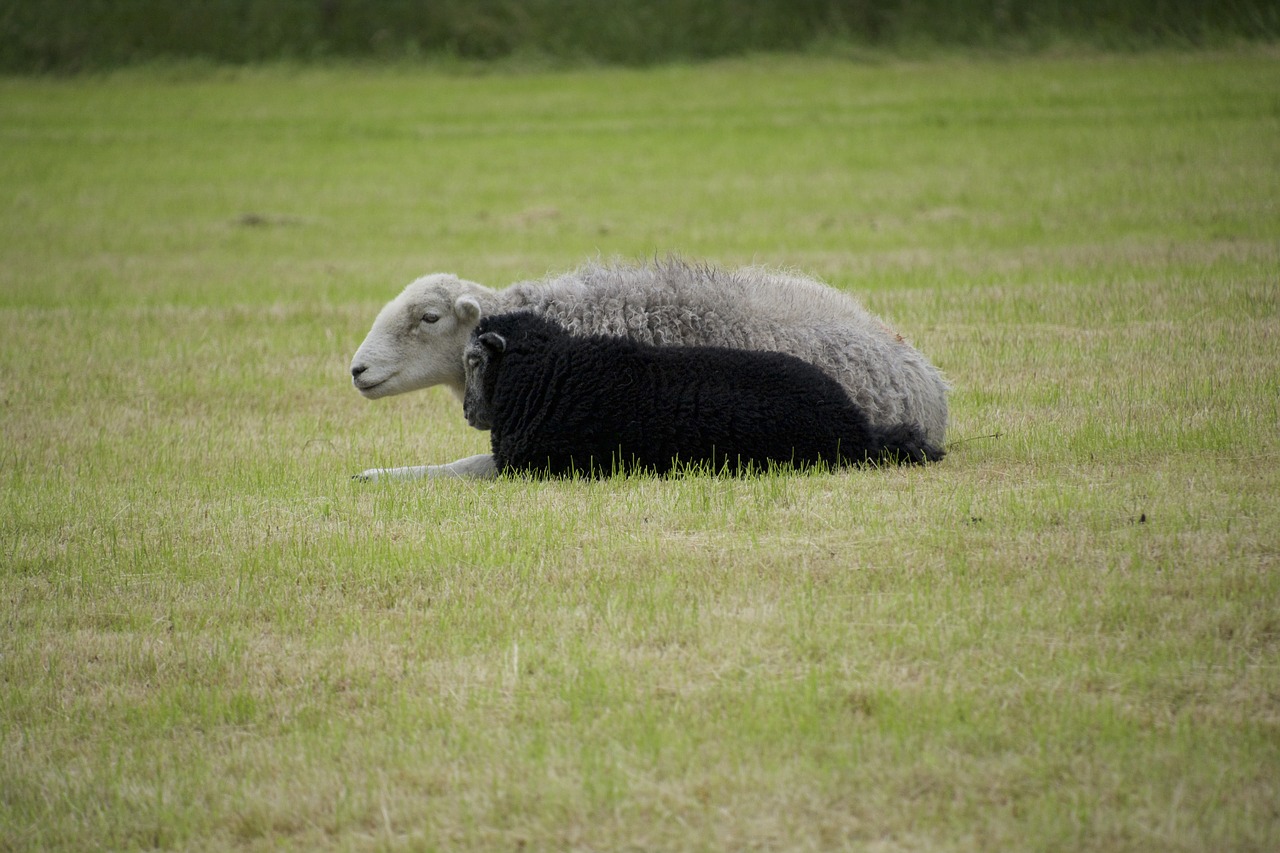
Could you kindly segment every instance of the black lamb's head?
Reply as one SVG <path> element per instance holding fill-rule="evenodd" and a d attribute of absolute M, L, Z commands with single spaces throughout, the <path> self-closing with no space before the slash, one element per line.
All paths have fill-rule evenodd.
<path fill-rule="evenodd" d="M 500 332 L 482 330 L 478 325 L 473 331 L 464 350 L 465 389 L 463 402 L 466 419 L 473 428 L 486 431 L 492 427 L 493 415 L 493 399 L 501 363 L 506 351 L 507 340 Z"/>
<path fill-rule="evenodd" d="M 464 350 L 465 391 L 464 396 L 464 412 L 470 425 L 483 431 L 493 427 L 495 395 L 503 362 L 509 354 L 518 353 L 522 356 L 539 357 L 553 341 L 567 336 L 567 332 L 557 324 L 538 315 L 527 312 L 515 312 L 482 318 L 473 331 Z"/>

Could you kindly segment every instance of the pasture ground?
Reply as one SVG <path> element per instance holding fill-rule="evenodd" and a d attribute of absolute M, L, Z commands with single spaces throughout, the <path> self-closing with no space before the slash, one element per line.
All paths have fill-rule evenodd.
<path fill-rule="evenodd" d="M 906 849 L 1275 850 L 1280 843 L 1280 60 L 1273 50 L 1234 53 L 881 63 L 769 58 L 696 67 L 472 76 L 406 68 L 169 68 L 73 80 L 0 81 L 0 849 Z M 665 255 L 799 267 L 857 294 L 946 370 L 954 383 L 950 456 L 931 468 L 725 479 L 355 484 L 349 475 L 370 466 L 444 461 L 487 449 L 442 389 L 370 403 L 349 389 L 347 362 L 381 304 L 419 273 L 445 269 L 494 285 L 570 267 L 589 257 Z"/>

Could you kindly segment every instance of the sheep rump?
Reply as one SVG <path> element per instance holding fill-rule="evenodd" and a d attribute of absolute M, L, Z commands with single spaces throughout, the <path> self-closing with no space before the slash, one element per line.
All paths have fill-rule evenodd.
<path fill-rule="evenodd" d="M 473 332 L 465 354 L 467 378 L 464 407 L 469 423 L 490 431 L 493 458 L 498 470 L 557 476 L 606 474 L 642 470 L 665 475 L 684 466 L 708 466 L 711 470 L 740 473 L 779 464 L 801 467 L 889 462 L 921 463 L 940 459 L 944 452 L 925 441 L 914 424 L 876 429 L 838 383 L 817 368 L 787 354 L 712 347 L 662 347 L 604 335 L 576 336 L 542 316 L 521 312 L 483 318 Z"/>

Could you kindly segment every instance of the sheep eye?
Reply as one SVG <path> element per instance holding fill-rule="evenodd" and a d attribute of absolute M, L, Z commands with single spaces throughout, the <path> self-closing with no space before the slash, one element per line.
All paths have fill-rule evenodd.
<path fill-rule="evenodd" d="M 430 324 L 437 323 L 441 316 L 432 312 L 426 312 L 422 318 L 422 322 Z"/>

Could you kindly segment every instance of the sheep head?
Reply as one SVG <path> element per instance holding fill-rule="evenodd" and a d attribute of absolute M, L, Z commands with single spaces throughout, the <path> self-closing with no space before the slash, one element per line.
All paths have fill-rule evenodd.
<path fill-rule="evenodd" d="M 462 362 L 462 353 L 470 333 L 483 314 L 482 305 L 492 294 L 486 287 L 447 274 L 432 274 L 416 280 L 380 311 L 365 339 L 354 355 L 350 368 L 354 387 L 366 398 L 375 399 L 444 384 L 461 398 L 465 380 Z"/>
<path fill-rule="evenodd" d="M 492 406 L 500 363 L 507 347 L 507 340 L 496 331 L 472 335 L 464 352 L 465 389 L 464 402 L 464 413 L 470 425 L 479 430 L 492 429 Z"/>

